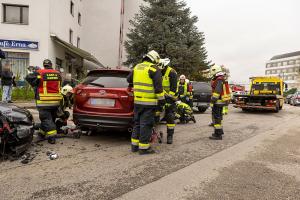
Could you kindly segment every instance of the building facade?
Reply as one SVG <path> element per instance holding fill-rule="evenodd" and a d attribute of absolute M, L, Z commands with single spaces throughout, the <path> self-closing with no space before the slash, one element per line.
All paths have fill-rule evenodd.
<path fill-rule="evenodd" d="M 285 54 L 278 55 L 273 57 L 266 63 L 265 74 L 271 76 L 278 76 L 282 77 L 284 81 L 288 86 L 289 89 L 294 88 L 300 88 L 300 51 L 296 51 L 298 52 L 294 52 Z"/>
<path fill-rule="evenodd" d="M 123 44 L 126 39 L 126 30 L 128 26 L 129 19 L 136 13 L 142 0 L 41 0 L 0 0 L 0 14 L 1 18 L 0 29 L 0 48 L 6 52 L 7 59 L 1 61 L 4 63 L 7 62 L 11 63 L 14 72 L 22 79 L 26 76 L 28 66 L 41 66 L 44 59 L 49 58 L 53 63 L 56 69 L 60 69 L 65 73 L 72 73 L 73 77 L 79 79 L 83 78 L 87 68 L 94 67 L 101 67 L 105 66 L 114 67 L 125 60 Z"/>

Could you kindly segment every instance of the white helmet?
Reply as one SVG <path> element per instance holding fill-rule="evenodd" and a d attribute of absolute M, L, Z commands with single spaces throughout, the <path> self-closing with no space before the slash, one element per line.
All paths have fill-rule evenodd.
<path fill-rule="evenodd" d="M 181 75 L 179 79 L 181 80 L 185 80 L 186 78 L 186 76 L 185 75 Z"/>
<path fill-rule="evenodd" d="M 215 65 L 211 67 L 210 70 L 210 74 L 211 76 L 215 76 L 217 74 L 221 72 L 223 72 L 222 67 L 218 65 Z"/>
<path fill-rule="evenodd" d="M 170 59 L 168 58 L 163 58 L 165 59 L 160 59 L 159 63 L 159 67 L 162 69 L 163 69 L 167 66 L 169 65 L 170 61 Z"/>
<path fill-rule="evenodd" d="M 73 93 L 73 88 L 69 85 L 68 84 L 66 85 L 62 88 L 62 92 L 61 93 L 66 96 L 68 93 Z"/>
<path fill-rule="evenodd" d="M 159 55 L 156 51 L 152 50 L 150 51 L 146 54 L 146 58 L 147 56 L 154 64 L 158 64 L 160 60 L 160 56 Z"/>

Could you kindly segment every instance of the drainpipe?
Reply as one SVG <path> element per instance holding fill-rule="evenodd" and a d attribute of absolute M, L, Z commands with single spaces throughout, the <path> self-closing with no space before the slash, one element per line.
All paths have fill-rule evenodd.
<path fill-rule="evenodd" d="M 117 68 L 120 69 L 122 64 L 123 52 L 123 40 L 124 34 L 123 36 L 124 32 L 124 7 L 125 9 L 124 2 L 126 0 L 121 0 L 121 4 L 120 19 L 120 27 L 119 44 L 119 51 L 118 60 L 118 64 Z"/>

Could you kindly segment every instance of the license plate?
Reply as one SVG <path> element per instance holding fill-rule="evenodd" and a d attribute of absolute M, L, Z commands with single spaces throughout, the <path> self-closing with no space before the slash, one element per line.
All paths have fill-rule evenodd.
<path fill-rule="evenodd" d="M 113 99 L 109 99 L 97 98 L 94 98 L 90 99 L 90 104 L 93 105 L 97 106 L 110 107 L 114 107 L 115 105 L 115 100 Z"/>

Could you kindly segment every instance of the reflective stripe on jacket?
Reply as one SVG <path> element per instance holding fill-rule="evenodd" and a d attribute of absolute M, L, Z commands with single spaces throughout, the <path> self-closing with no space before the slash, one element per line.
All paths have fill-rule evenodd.
<path fill-rule="evenodd" d="M 37 107 L 48 107 L 59 106 L 62 99 L 63 98 L 61 92 L 61 78 L 60 74 L 57 70 L 51 69 L 41 69 L 43 70 L 38 70 L 37 73 L 40 74 L 36 77 L 39 79 L 39 84 L 37 90 L 36 101 Z"/>
<path fill-rule="evenodd" d="M 164 95 L 163 92 L 159 94 L 155 93 L 154 83 L 152 79 L 151 79 L 149 75 L 149 71 L 156 72 L 157 69 L 155 67 L 154 68 L 152 63 L 148 62 L 144 62 L 139 64 L 134 67 L 133 72 L 133 78 L 134 98 L 134 102 L 135 104 L 146 105 L 151 105 L 155 106 L 158 105 L 158 100 L 160 100 L 164 99 Z"/>
<path fill-rule="evenodd" d="M 230 92 L 229 85 L 227 81 L 225 80 L 224 76 L 219 76 L 213 80 L 212 81 L 211 83 L 212 87 L 212 100 L 214 101 L 213 103 L 225 105 L 226 104 L 229 102 L 231 97 Z M 222 84 L 223 85 L 218 85 L 218 84 Z"/>
<path fill-rule="evenodd" d="M 180 97 L 183 97 L 191 95 L 188 93 L 188 83 L 186 82 L 183 84 L 180 83 L 180 80 L 178 83 L 178 90 L 177 90 Z"/>
<path fill-rule="evenodd" d="M 176 83 L 176 91 L 171 91 L 171 87 L 170 74 L 173 69 L 174 68 L 172 68 L 168 66 L 167 67 L 167 68 L 164 75 L 163 76 L 163 80 L 162 85 L 165 93 L 170 95 L 175 98 L 176 97 L 177 89 L 178 89 L 177 86 L 177 82 L 172 84 L 174 84 L 175 85 Z M 172 73 L 176 73 L 175 71 Z"/>

